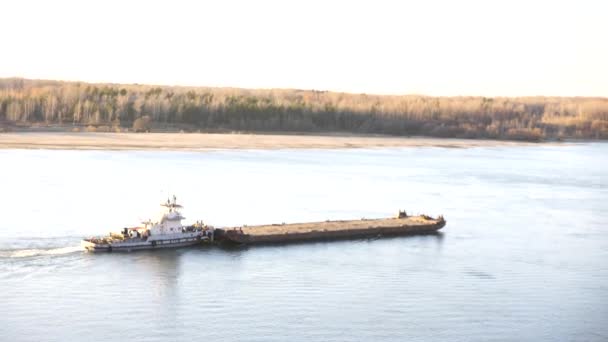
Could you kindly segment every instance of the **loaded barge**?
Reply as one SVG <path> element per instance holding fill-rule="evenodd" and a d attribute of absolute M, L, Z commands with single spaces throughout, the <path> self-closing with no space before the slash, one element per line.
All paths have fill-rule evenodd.
<path fill-rule="evenodd" d="M 393 218 L 330 221 L 303 223 L 262 225 L 258 226 L 246 226 L 226 228 L 216 228 L 206 225 L 199 221 L 192 225 L 183 225 L 181 212 L 182 206 L 177 203 L 174 195 L 173 200 L 169 200 L 161 205 L 163 209 L 157 222 L 150 220 L 143 222 L 141 227 L 124 228 L 119 232 L 113 232 L 104 237 L 92 237 L 82 240 L 81 245 L 87 251 L 94 252 L 131 251 L 147 249 L 172 248 L 194 245 L 203 243 L 222 242 L 238 244 L 254 244 L 304 242 L 318 240 L 329 240 L 401 235 L 424 234 L 434 233 L 445 226 L 446 222 L 442 215 L 434 219 L 426 215 L 409 216 L 403 211 Z"/>
<path fill-rule="evenodd" d="M 433 218 L 426 215 L 414 216 L 407 216 L 403 210 L 396 217 L 392 218 L 329 221 L 307 223 L 279 224 L 237 227 L 225 229 L 216 229 L 216 240 L 240 244 L 255 244 L 301 242 L 320 240 L 328 240 L 362 238 L 368 237 L 422 234 L 429 234 L 434 233 L 445 226 L 446 220 L 441 216 Z"/>

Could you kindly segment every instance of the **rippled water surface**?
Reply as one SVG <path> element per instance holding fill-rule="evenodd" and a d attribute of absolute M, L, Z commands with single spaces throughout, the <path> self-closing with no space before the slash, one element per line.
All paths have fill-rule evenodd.
<path fill-rule="evenodd" d="M 0 150 L 0 341 L 231 341 L 406 341 L 493 341 L 608 341 L 608 144 L 582 144 L 460 149 L 424 148 L 364 150 L 313 150 L 178 152 Z M 157 215 L 158 203 L 174 192 L 185 206 L 186 222 L 201 219 L 214 226 L 387 216 L 402 208 L 411 213 L 444 214 L 448 222 L 441 235 L 243 248 L 194 247 L 176 250 L 92 255 L 78 250 L 80 238 L 119 229 Z"/>

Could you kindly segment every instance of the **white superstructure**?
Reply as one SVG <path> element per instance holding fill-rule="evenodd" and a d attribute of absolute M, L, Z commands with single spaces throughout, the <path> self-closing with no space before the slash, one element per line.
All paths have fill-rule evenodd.
<path fill-rule="evenodd" d="M 203 225 L 201 221 L 193 225 L 185 226 L 182 223 L 183 217 L 180 211 L 182 206 L 177 204 L 175 195 L 172 201 L 168 199 L 166 203 L 160 204 L 163 208 L 159 219 L 155 222 L 149 220 L 143 223 L 142 227 L 125 228 L 119 233 L 111 233 L 105 237 L 91 237 L 82 241 L 82 246 L 89 251 L 128 251 L 144 249 L 149 249 L 186 246 L 193 245 L 205 241 L 212 241 L 214 231 L 213 227 Z"/>

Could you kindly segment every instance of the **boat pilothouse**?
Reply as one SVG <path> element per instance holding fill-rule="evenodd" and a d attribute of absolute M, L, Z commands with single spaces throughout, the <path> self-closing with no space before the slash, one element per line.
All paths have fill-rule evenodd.
<path fill-rule="evenodd" d="M 86 250 L 95 252 L 102 251 L 128 251 L 144 249 L 150 249 L 187 246 L 206 241 L 212 241 L 214 234 L 214 228 L 203 224 L 201 220 L 192 225 L 186 226 L 181 223 L 185 219 L 181 214 L 182 206 L 178 204 L 174 195 L 172 200 L 168 199 L 166 203 L 160 204 L 163 208 L 159 219 L 156 223 L 151 220 L 142 222 L 143 226 L 128 228 L 123 228 L 122 232 L 116 233 L 112 232 L 108 236 L 102 237 L 93 237 L 82 240 L 82 245 Z"/>

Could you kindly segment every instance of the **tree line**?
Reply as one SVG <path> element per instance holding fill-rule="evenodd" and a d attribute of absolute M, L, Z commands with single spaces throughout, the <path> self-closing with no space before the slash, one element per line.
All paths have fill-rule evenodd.
<path fill-rule="evenodd" d="M 608 139 L 608 98 L 573 97 L 436 97 L 413 95 L 404 96 L 356 94 L 311 90 L 273 89 L 252 89 L 156 86 L 132 84 L 97 84 L 11 78 L 0 80 L 0 125 L 63 125 L 81 127 L 108 127 L 119 130 L 145 124 L 154 129 L 173 128 L 188 130 L 216 131 L 289 132 L 334 132 L 469 138 L 536 140 L 565 138 Z"/>

